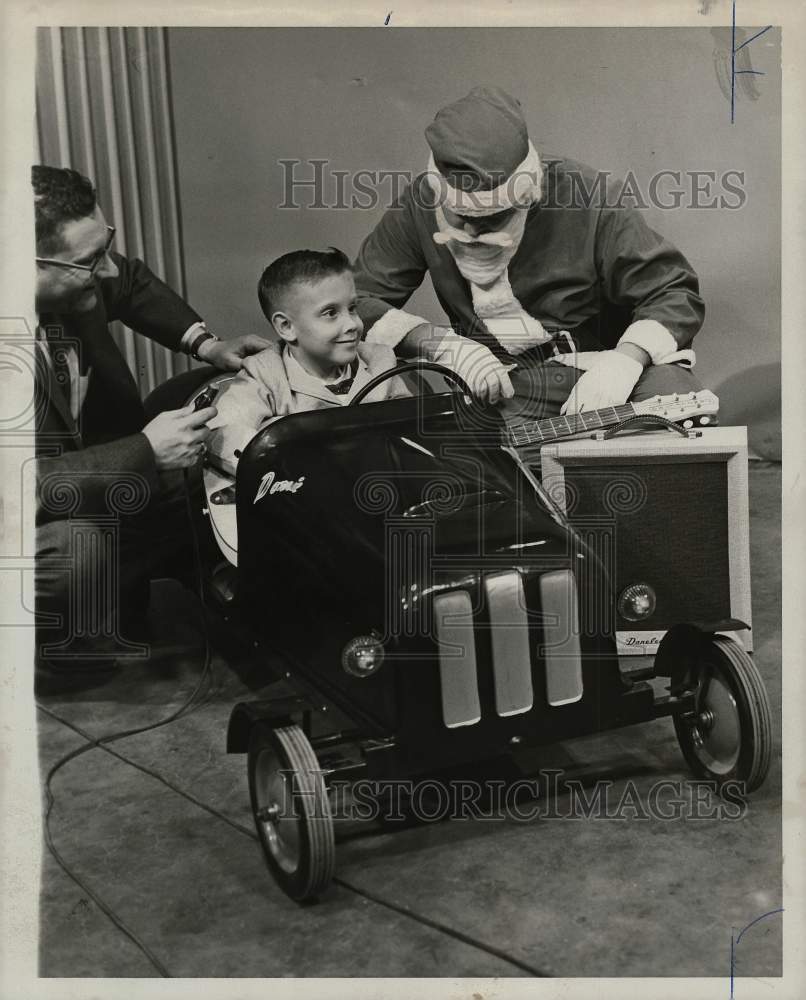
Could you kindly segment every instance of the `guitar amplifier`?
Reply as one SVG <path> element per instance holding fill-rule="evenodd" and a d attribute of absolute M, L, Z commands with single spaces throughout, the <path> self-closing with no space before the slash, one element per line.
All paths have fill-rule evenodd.
<path fill-rule="evenodd" d="M 732 617 L 751 625 L 747 443 L 746 427 L 712 427 L 685 438 L 667 431 L 624 435 L 605 440 L 575 438 L 521 451 L 521 456 L 532 468 L 553 501 L 563 510 L 584 541 L 596 551 L 613 581 L 616 598 L 616 633 L 620 654 L 652 654 L 668 628 L 678 622 L 709 622 Z M 747 650 L 752 649 L 751 632 L 738 633 Z"/>

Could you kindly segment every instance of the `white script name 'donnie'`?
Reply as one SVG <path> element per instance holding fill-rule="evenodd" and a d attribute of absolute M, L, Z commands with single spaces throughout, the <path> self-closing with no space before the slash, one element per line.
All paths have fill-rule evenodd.
<path fill-rule="evenodd" d="M 279 480 L 275 481 L 275 473 L 271 471 L 263 476 L 261 480 L 253 502 L 254 505 L 268 493 L 272 494 L 283 492 L 296 493 L 305 481 L 304 475 L 295 481 L 283 480 Z"/>

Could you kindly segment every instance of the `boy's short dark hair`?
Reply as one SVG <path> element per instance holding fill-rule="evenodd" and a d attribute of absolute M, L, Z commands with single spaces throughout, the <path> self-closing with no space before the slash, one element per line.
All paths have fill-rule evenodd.
<path fill-rule="evenodd" d="M 91 216 L 95 210 L 97 203 L 96 191 L 91 181 L 75 170 L 35 164 L 32 168 L 31 178 L 35 199 L 36 244 L 39 255 L 44 255 L 62 250 L 61 229 L 64 223 Z"/>
<path fill-rule="evenodd" d="M 331 275 L 341 274 L 353 270 L 348 258 L 340 249 L 329 247 L 323 251 L 304 249 L 284 254 L 271 263 L 263 272 L 258 282 L 258 298 L 264 314 L 270 323 L 273 314 L 280 306 L 280 301 L 284 292 L 297 282 L 311 282 L 320 280 Z"/>

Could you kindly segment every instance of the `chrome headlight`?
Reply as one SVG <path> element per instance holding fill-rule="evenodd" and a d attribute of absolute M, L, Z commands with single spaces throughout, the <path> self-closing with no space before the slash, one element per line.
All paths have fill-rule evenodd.
<path fill-rule="evenodd" d="M 342 653 L 341 662 L 344 670 L 351 675 L 358 677 L 367 677 L 375 673 L 383 663 L 384 657 L 383 645 L 376 636 L 371 635 L 357 636 L 348 642 Z"/>
<path fill-rule="evenodd" d="M 656 608 L 656 596 L 652 587 L 645 583 L 636 583 L 627 587 L 618 598 L 617 609 L 619 614 L 625 619 L 631 621 L 641 621 L 651 616 Z"/>

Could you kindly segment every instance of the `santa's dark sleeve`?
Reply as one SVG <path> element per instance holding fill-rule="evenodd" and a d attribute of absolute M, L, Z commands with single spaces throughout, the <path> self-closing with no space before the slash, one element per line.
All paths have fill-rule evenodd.
<path fill-rule="evenodd" d="M 355 279 L 358 296 L 358 313 L 364 324 L 364 335 L 367 342 L 383 344 L 395 348 L 411 329 L 428 321 L 403 309 L 412 293 L 421 285 L 427 271 L 427 263 L 422 248 L 415 214 L 417 210 L 410 186 L 395 204 L 387 210 L 375 228 L 363 242 L 355 263 Z"/>
<path fill-rule="evenodd" d="M 597 266 L 607 300 L 631 310 L 632 322 L 620 339 L 643 348 L 651 356 L 653 364 L 675 363 L 694 364 L 694 355 L 690 346 L 704 319 L 705 305 L 700 295 L 697 275 L 688 261 L 672 244 L 650 228 L 636 209 L 607 207 L 602 210 L 597 224 L 596 243 Z"/>

